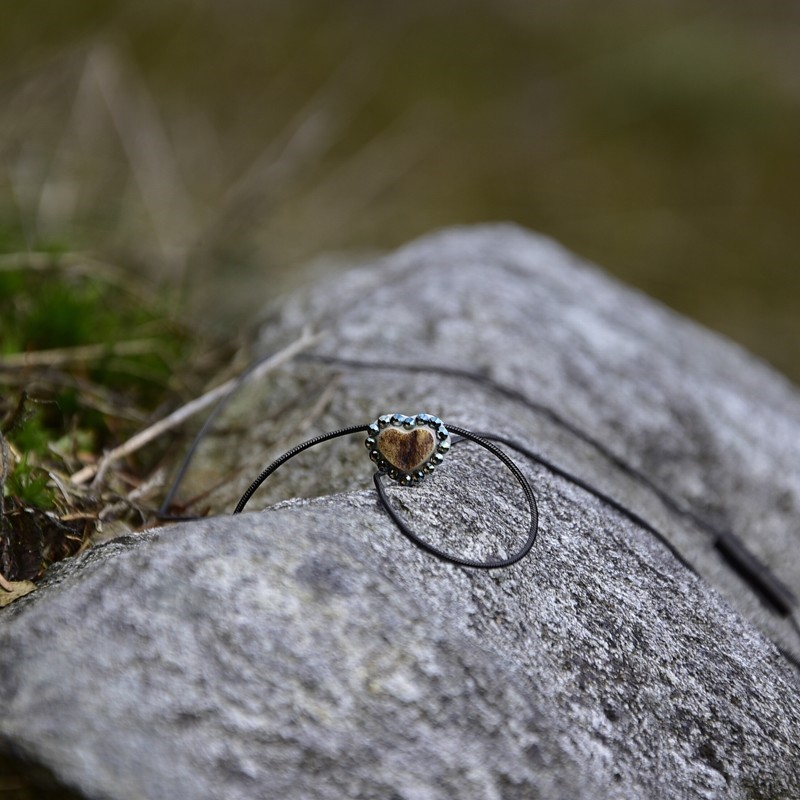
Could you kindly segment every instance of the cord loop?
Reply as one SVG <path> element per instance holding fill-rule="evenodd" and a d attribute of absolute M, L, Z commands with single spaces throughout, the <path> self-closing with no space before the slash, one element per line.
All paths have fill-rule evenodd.
<path fill-rule="evenodd" d="M 371 458 L 378 466 L 373 478 L 379 500 L 395 525 L 414 544 L 439 559 L 461 566 L 479 569 L 493 569 L 512 566 L 528 554 L 537 538 L 539 517 L 536 499 L 530 484 L 514 461 L 501 449 L 483 436 L 453 425 L 445 426 L 439 418 L 426 413 L 410 417 L 400 414 L 381 416 L 374 422 L 367 425 L 350 426 L 317 436 L 289 450 L 264 469 L 248 488 L 238 503 L 233 513 L 241 513 L 257 489 L 282 465 L 303 451 L 329 440 L 360 432 L 368 432 L 366 443 Z M 508 557 L 481 561 L 455 556 L 427 542 L 412 531 L 390 503 L 383 484 L 384 475 L 406 487 L 418 484 L 442 462 L 451 445 L 451 432 L 484 448 L 501 461 L 509 470 L 522 489 L 529 508 L 531 518 L 526 540 L 520 549 Z"/>

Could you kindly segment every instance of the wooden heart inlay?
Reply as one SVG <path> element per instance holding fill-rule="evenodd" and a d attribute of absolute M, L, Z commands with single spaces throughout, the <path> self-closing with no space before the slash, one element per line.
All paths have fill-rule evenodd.
<path fill-rule="evenodd" d="M 451 445 L 450 434 L 440 418 L 423 412 L 411 417 L 396 413 L 383 415 L 366 427 L 368 434 L 365 442 L 370 458 L 377 466 L 378 471 L 401 484 L 407 486 L 418 484 L 442 462 Z"/>
<path fill-rule="evenodd" d="M 403 473 L 411 473 L 421 468 L 435 453 L 437 444 L 435 436 L 430 429 L 417 427 L 411 430 L 403 430 L 392 426 L 383 430 L 377 438 L 377 448 L 385 460 L 394 468 Z"/>

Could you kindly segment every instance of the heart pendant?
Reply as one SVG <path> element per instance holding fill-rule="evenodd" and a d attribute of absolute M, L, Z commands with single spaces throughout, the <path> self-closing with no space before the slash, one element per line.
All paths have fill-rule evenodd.
<path fill-rule="evenodd" d="M 442 462 L 451 445 L 449 433 L 439 417 L 422 413 L 412 417 L 397 413 L 381 416 L 368 427 L 368 437 L 365 442 L 371 459 L 376 463 L 378 470 L 404 486 L 420 482 Z"/>

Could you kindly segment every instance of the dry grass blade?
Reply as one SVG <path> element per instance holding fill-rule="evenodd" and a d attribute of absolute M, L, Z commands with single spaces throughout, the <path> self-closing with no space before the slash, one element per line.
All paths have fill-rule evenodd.
<path fill-rule="evenodd" d="M 166 263 L 175 267 L 176 277 L 183 275 L 187 243 L 195 236 L 196 226 L 191 199 L 179 170 L 175 153 L 157 107 L 144 81 L 138 74 L 132 62 L 124 60 L 118 49 L 105 45 L 97 45 L 89 56 L 86 67 L 87 73 L 91 75 L 106 105 L 130 164 L 133 176 L 147 210 Z"/>
<path fill-rule="evenodd" d="M 406 177 L 440 146 L 438 135 L 430 131 L 436 128 L 434 111 L 426 106 L 420 106 L 382 131 L 336 168 L 325 180 L 321 181 L 285 212 L 300 220 L 314 218 L 317 222 L 314 240 L 304 240 L 294 237 L 298 245 L 291 257 L 298 262 L 311 259 L 322 242 L 327 249 L 341 248 L 343 232 L 352 229 L 355 220 L 368 209 L 373 209 L 378 200 Z M 278 220 L 291 230 L 291 221 Z"/>
<path fill-rule="evenodd" d="M 161 344 L 156 340 L 130 340 L 109 344 L 100 344 L 42 350 L 10 354 L 0 357 L 0 369 L 19 369 L 43 367 L 59 367 L 71 364 L 91 361 L 110 356 L 121 356 L 144 355 L 158 352 Z"/>
<path fill-rule="evenodd" d="M 288 194 L 288 189 L 301 173 L 309 173 L 315 169 L 339 140 L 343 132 L 377 87 L 376 73 L 364 68 L 364 54 L 359 52 L 346 55 L 334 71 L 288 123 L 282 133 L 267 145 L 241 176 L 230 185 L 219 203 L 219 212 L 205 225 L 202 238 L 207 242 L 230 236 L 254 220 L 262 221 L 268 208 L 273 207 Z"/>

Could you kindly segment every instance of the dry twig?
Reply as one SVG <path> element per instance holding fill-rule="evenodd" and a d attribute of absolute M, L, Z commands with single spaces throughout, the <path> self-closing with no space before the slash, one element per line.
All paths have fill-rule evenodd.
<path fill-rule="evenodd" d="M 227 381 L 186 404 L 107 453 L 98 465 L 88 465 L 71 476 L 72 483 L 80 485 L 94 477 L 94 483 L 98 482 L 110 464 L 133 453 L 162 434 L 180 425 L 195 414 L 216 402 L 241 384 L 237 376 Z M 304 331 L 299 338 L 285 348 L 264 361 L 248 375 L 247 381 L 257 380 L 292 358 L 300 352 L 318 342 L 322 335 Z"/>

